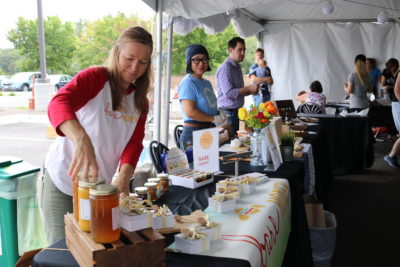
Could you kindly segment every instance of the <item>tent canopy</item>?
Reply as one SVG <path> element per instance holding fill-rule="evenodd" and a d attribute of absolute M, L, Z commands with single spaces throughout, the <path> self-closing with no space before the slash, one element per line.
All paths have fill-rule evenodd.
<path fill-rule="evenodd" d="M 354 72 L 354 59 L 357 54 L 364 54 L 377 60 L 378 67 L 382 70 L 386 61 L 390 58 L 400 58 L 400 51 L 397 45 L 400 41 L 400 29 L 399 25 L 400 7 L 400 1 L 394 0 L 241 0 L 163 0 L 163 12 L 174 18 L 174 31 L 180 34 L 187 34 L 196 27 L 202 26 L 208 34 L 223 31 L 231 22 L 239 35 L 245 38 L 256 35 L 266 52 L 266 59 L 271 70 L 275 82 L 272 89 L 272 99 L 294 99 L 300 90 L 308 90 L 310 83 L 315 80 L 319 80 L 323 86 L 324 93 L 329 101 L 341 101 L 344 97 L 343 83 L 347 81 L 349 73 Z M 380 12 L 385 12 L 384 16 L 391 21 L 388 23 L 377 23 L 377 17 Z M 322 11 L 329 2 L 333 5 L 333 12 L 327 15 Z M 155 9 L 156 0 L 142 0 Z M 253 56 L 253 51 L 248 51 L 246 56 Z"/>

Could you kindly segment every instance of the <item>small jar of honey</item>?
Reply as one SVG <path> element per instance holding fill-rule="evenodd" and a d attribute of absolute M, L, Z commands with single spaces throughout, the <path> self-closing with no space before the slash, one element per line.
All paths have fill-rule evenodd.
<path fill-rule="evenodd" d="M 119 218 L 119 197 L 117 192 L 117 187 L 109 184 L 100 184 L 93 187 L 89 190 L 90 197 L 91 215 L 90 226 L 91 224 L 91 235 L 94 241 L 100 243 L 110 243 L 119 239 L 121 230 L 120 231 Z"/>
<path fill-rule="evenodd" d="M 144 200 L 148 199 L 148 188 L 146 187 L 136 187 L 135 190 L 136 195 L 137 193 L 138 198 L 142 198 L 140 199 Z"/>
<path fill-rule="evenodd" d="M 78 223 L 79 220 L 79 208 L 78 191 L 79 183 L 78 178 L 79 180 L 78 176 L 72 183 L 73 193 L 73 213 L 74 217 Z"/>
<path fill-rule="evenodd" d="M 153 201 L 157 200 L 157 183 L 152 182 L 148 182 L 143 185 L 148 188 L 148 194 L 151 201 Z"/>
<path fill-rule="evenodd" d="M 161 191 L 167 191 L 169 188 L 169 178 L 168 174 L 164 173 L 159 173 L 161 174 L 157 174 L 157 176 L 160 180 L 160 185 Z"/>
<path fill-rule="evenodd" d="M 90 182 L 85 178 L 80 178 L 79 181 L 78 193 L 78 197 L 79 207 L 78 206 L 79 213 L 79 217 L 78 219 L 79 225 L 82 231 L 90 232 L 90 214 L 91 216 L 90 210 L 89 189 L 98 184 L 102 184 L 105 181 L 100 179 L 96 182 Z"/>

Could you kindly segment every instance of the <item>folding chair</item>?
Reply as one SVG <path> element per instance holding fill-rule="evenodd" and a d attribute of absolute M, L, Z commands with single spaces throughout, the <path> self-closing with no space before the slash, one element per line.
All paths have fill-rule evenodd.
<path fill-rule="evenodd" d="M 321 108 L 317 104 L 313 103 L 304 103 L 299 106 L 297 110 L 297 113 L 314 114 L 322 114 L 324 113 Z"/>
<path fill-rule="evenodd" d="M 184 149 L 181 147 L 180 138 L 183 128 L 183 125 L 177 125 L 174 129 L 174 139 L 176 146 L 177 147 L 182 150 Z"/>
<path fill-rule="evenodd" d="M 158 173 L 162 173 L 163 171 L 161 156 L 164 152 L 169 151 L 168 147 L 157 141 L 151 141 L 149 145 L 150 158 L 157 172 Z"/>

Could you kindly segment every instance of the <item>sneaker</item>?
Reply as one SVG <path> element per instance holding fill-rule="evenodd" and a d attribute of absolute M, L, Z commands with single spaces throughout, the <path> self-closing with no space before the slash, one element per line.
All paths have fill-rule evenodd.
<path fill-rule="evenodd" d="M 390 157 L 389 155 L 385 155 L 387 156 L 384 156 L 384 159 L 391 167 L 396 168 L 400 168 L 400 166 L 398 162 L 397 163 L 397 158 L 395 157 Z"/>

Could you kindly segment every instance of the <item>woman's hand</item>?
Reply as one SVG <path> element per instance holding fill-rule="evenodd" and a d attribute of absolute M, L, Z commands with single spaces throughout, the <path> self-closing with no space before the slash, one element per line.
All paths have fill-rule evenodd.
<path fill-rule="evenodd" d="M 129 196 L 130 189 L 129 188 L 129 184 L 134 172 L 134 169 L 130 164 L 126 163 L 121 166 L 118 175 L 112 182 L 113 185 L 117 186 L 120 196 L 121 199 L 125 197 Z"/>
<path fill-rule="evenodd" d="M 60 130 L 64 133 L 67 138 L 72 141 L 74 145 L 74 149 L 68 173 L 72 182 L 75 179 L 79 172 L 82 171 L 82 177 L 89 177 L 89 173 L 93 177 L 98 177 L 98 167 L 93 146 L 89 136 L 80 124 L 78 120 L 74 119 L 75 120 L 68 120 L 64 122 L 59 126 Z"/>
<path fill-rule="evenodd" d="M 88 135 L 86 133 L 80 138 L 76 138 L 76 141 L 74 143 L 74 151 L 72 156 L 72 160 L 68 172 L 69 177 L 73 181 L 76 177 L 79 172 L 82 171 L 82 177 L 89 177 L 89 175 L 93 177 L 98 177 L 98 167 L 92 143 Z"/>

